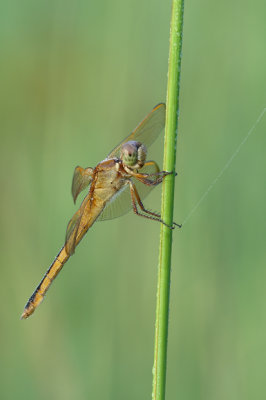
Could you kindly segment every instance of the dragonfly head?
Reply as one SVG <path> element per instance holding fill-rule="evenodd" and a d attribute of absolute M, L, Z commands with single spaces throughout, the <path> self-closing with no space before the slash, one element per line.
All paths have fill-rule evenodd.
<path fill-rule="evenodd" d="M 139 142 L 133 141 L 129 141 L 122 145 L 120 157 L 124 165 L 130 168 L 135 169 L 141 168 L 144 164 L 146 159 L 147 150 L 145 146 Z"/>

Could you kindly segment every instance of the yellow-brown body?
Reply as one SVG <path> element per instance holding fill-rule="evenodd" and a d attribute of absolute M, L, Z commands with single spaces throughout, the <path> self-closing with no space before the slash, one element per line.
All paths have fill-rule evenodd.
<path fill-rule="evenodd" d="M 69 258 L 74 252 L 75 248 L 82 239 L 88 230 L 98 218 L 105 206 L 118 191 L 127 183 L 125 176 L 127 175 L 118 159 L 107 159 L 98 164 L 93 171 L 92 182 L 89 192 L 83 201 L 78 213 L 80 213 L 80 220 L 77 227 L 77 230 L 73 230 L 67 241 L 58 254 L 40 283 L 27 303 L 21 318 L 28 318 L 42 301 L 49 287 L 64 265 Z"/>

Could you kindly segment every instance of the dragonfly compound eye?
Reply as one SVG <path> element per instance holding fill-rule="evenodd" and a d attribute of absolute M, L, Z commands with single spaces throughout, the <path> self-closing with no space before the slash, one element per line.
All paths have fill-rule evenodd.
<path fill-rule="evenodd" d="M 129 167 L 134 167 L 138 162 L 138 142 L 131 141 L 124 144 L 121 149 L 121 158 L 124 164 Z"/>
<path fill-rule="evenodd" d="M 146 160 L 147 150 L 145 146 L 146 145 L 140 144 L 140 146 L 138 148 L 138 161 L 139 167 L 142 167 L 144 164 Z"/>

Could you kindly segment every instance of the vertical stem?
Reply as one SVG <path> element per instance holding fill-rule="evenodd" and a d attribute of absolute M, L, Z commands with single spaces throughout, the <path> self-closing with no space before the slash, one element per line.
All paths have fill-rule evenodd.
<path fill-rule="evenodd" d="M 162 224 L 161 226 L 158 277 L 156 314 L 155 337 L 153 377 L 153 383 L 152 400 L 165 400 L 167 352 L 168 320 L 169 310 L 170 280 L 171 259 L 172 237 L 172 230 Z M 184 0 L 173 0 L 172 5 L 172 12 L 170 30 L 169 63 L 168 68 L 168 79 L 167 98 L 166 121 L 164 149 L 164 163 L 163 170 L 168 171 L 175 171 L 176 151 L 177 131 L 179 107 L 179 84 L 180 78 L 181 56 L 183 21 Z M 174 174 L 166 177 L 163 184 L 162 201 L 162 218 L 167 224 L 171 225 L 173 221 L 174 191 L 175 178 Z"/>

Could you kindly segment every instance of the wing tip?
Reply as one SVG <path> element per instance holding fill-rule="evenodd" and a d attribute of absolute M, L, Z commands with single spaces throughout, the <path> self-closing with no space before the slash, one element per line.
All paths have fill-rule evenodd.
<path fill-rule="evenodd" d="M 158 104 L 154 106 L 152 110 L 155 110 L 162 107 L 163 108 L 165 109 L 166 108 L 166 104 L 162 102 L 160 103 L 158 103 Z"/>

